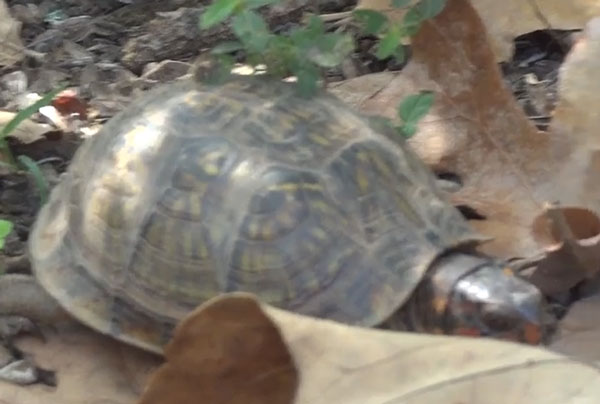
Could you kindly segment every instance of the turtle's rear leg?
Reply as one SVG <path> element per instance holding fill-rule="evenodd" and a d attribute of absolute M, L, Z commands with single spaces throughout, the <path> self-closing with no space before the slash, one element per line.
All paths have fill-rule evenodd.
<path fill-rule="evenodd" d="M 32 276 L 16 274 L 0 275 L 0 339 L 2 343 L 0 347 L 0 380 L 23 385 L 38 383 L 52 385 L 56 384 L 54 372 L 49 370 L 38 367 L 30 357 L 15 346 L 14 341 L 19 335 L 30 334 L 37 336 L 43 339 L 43 335 L 38 325 L 45 324 L 51 324 L 56 321 L 61 321 L 69 317 L 58 305 L 36 282 Z"/>

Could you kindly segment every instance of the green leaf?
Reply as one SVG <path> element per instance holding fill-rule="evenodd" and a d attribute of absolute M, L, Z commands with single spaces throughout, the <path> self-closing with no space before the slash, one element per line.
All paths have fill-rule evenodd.
<path fill-rule="evenodd" d="M 400 44 L 401 34 L 400 30 L 395 26 L 390 26 L 389 30 L 386 33 L 380 40 L 376 51 L 375 56 L 379 59 L 384 59 L 389 57 L 395 53 Z"/>
<path fill-rule="evenodd" d="M 348 34 L 333 33 L 322 36 L 316 43 L 306 54 L 307 58 L 319 66 L 324 67 L 334 67 L 339 65 L 354 49 L 354 41 L 351 35 Z"/>
<path fill-rule="evenodd" d="M 321 17 L 315 15 L 311 15 L 309 19 L 306 27 L 306 31 L 313 39 L 325 33 L 325 27 L 324 22 Z"/>
<path fill-rule="evenodd" d="M 388 20 L 386 16 L 378 11 L 366 9 L 359 9 L 353 11 L 353 15 L 356 20 L 361 24 L 365 33 L 371 35 L 375 35 L 382 31 L 388 22 Z"/>
<path fill-rule="evenodd" d="M 0 220 L 0 250 L 4 248 L 5 242 L 6 237 L 9 235 L 13 228 L 13 223 L 9 221 L 1 219 Z"/>
<path fill-rule="evenodd" d="M 414 7 L 419 13 L 422 20 L 429 19 L 434 17 L 438 15 L 444 8 L 446 4 L 446 0 L 420 0 Z"/>
<path fill-rule="evenodd" d="M 405 123 L 401 126 L 397 128 L 398 133 L 402 136 L 407 139 L 411 137 L 416 133 L 417 129 L 416 125 L 414 124 Z"/>
<path fill-rule="evenodd" d="M 412 36 L 416 34 L 419 30 L 423 20 L 419 11 L 414 7 L 406 13 L 403 19 L 402 26 L 405 35 Z"/>
<path fill-rule="evenodd" d="M 22 110 L 16 114 L 14 118 L 9 121 L 2 129 L 0 132 L 0 140 L 2 140 L 8 135 L 15 129 L 17 128 L 19 124 L 30 117 L 35 113 L 42 107 L 50 104 L 56 95 L 65 89 L 67 85 L 64 84 L 51 91 L 45 95 L 39 100 L 30 106 Z"/>
<path fill-rule="evenodd" d="M 290 66 L 293 65 L 293 61 L 297 58 L 297 49 L 296 47 L 289 37 L 276 35 L 271 40 L 267 49 L 264 53 L 264 61 L 267 67 L 267 71 L 277 77 L 284 77 L 290 74 Z"/>
<path fill-rule="evenodd" d="M 250 10 L 258 8 L 279 2 L 281 0 L 244 0 L 244 4 L 246 8 Z"/>
<path fill-rule="evenodd" d="M 421 91 L 420 93 L 411 95 L 403 99 L 398 108 L 398 114 L 403 122 L 403 131 L 409 135 L 415 131 L 416 131 L 416 125 L 420 119 L 421 119 L 427 114 L 433 103 L 434 99 L 434 94 L 430 91 Z"/>
<path fill-rule="evenodd" d="M 394 53 L 394 57 L 398 63 L 403 63 L 405 60 L 406 56 L 404 47 L 401 45 L 399 45 L 396 49 Z"/>
<path fill-rule="evenodd" d="M 319 71 L 316 67 L 312 66 L 303 66 L 303 67 L 294 72 L 297 78 L 297 83 L 300 96 L 309 97 L 315 94 L 318 88 Z"/>
<path fill-rule="evenodd" d="M 220 43 L 213 48 L 212 47 L 211 53 L 216 55 L 227 54 L 240 50 L 244 48 L 243 44 L 237 41 L 226 41 Z"/>
<path fill-rule="evenodd" d="M 392 0 L 392 6 L 396 8 L 403 8 L 408 6 L 414 0 Z"/>
<path fill-rule="evenodd" d="M 315 41 L 318 41 L 325 33 L 325 29 L 324 24 L 321 18 L 315 15 L 311 15 L 306 26 L 301 28 L 297 28 L 291 31 L 290 38 L 297 48 L 305 49 L 310 47 L 314 45 Z"/>
<path fill-rule="evenodd" d="M 41 205 L 45 204 L 47 200 L 49 192 L 49 185 L 35 161 L 27 156 L 23 155 L 19 155 L 17 159 L 25 168 L 29 172 L 33 178 L 40 197 Z"/>
<path fill-rule="evenodd" d="M 245 10 L 233 18 L 232 23 L 232 29 L 239 40 L 243 42 L 250 52 L 261 53 L 267 48 L 268 43 L 271 38 L 271 34 L 262 16 L 255 12 L 250 10 Z"/>
<path fill-rule="evenodd" d="M 224 21 L 233 14 L 236 9 L 241 5 L 242 0 L 216 0 L 210 4 L 206 10 L 201 16 L 200 23 L 200 28 L 205 29 L 209 28 L 219 23 Z"/>

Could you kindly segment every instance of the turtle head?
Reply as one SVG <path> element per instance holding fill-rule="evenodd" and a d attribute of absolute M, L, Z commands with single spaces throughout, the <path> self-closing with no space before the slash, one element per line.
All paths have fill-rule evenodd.
<path fill-rule="evenodd" d="M 413 329 L 429 332 L 459 335 L 484 336 L 527 343 L 535 345 L 542 343 L 548 337 L 548 331 L 553 323 L 547 310 L 545 300 L 538 288 L 499 263 L 488 258 L 459 253 L 453 253 L 441 258 L 434 264 L 426 277 L 413 296 L 410 311 L 410 321 Z"/>
<path fill-rule="evenodd" d="M 501 267 L 491 261 L 456 281 L 449 297 L 445 315 L 447 324 L 453 334 L 483 336 L 487 336 L 538 345 L 546 338 L 547 315 L 545 309 L 544 299 L 540 291 L 532 284 L 514 274 L 510 269 Z"/>

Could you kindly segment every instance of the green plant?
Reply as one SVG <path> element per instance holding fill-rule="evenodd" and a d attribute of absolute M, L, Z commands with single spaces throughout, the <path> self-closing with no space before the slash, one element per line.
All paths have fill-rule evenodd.
<path fill-rule="evenodd" d="M 322 19 L 316 15 L 310 16 L 306 25 L 282 34 L 275 34 L 270 31 L 264 19 L 256 10 L 261 7 L 271 5 L 281 0 L 214 0 L 200 18 L 200 28 L 206 29 L 230 19 L 233 33 L 237 40 L 220 43 L 211 50 L 219 65 L 218 77 L 228 74 L 234 62 L 232 53 L 240 50 L 245 52 L 245 62 L 253 66 L 265 64 L 267 73 L 280 78 L 290 74 L 296 76 L 300 94 L 310 96 L 317 90 L 323 69 L 338 66 L 355 48 L 354 40 L 350 34 L 341 32 L 327 32 Z M 391 6 L 399 8 L 409 8 L 401 22 L 397 23 L 392 22 L 383 14 L 377 11 L 365 9 L 354 10 L 352 14 L 356 22 L 366 34 L 377 36 L 379 40 L 375 55 L 379 60 L 393 57 L 402 62 L 405 58 L 402 40 L 415 34 L 424 20 L 434 17 L 442 11 L 447 0 L 391 0 Z M 427 112 L 433 101 L 433 94 L 429 92 L 422 92 L 408 97 L 401 104 L 398 109 L 403 124 L 396 129 L 405 137 L 411 136 L 416 130 L 416 124 Z"/>
<path fill-rule="evenodd" d="M 0 250 L 4 249 L 5 241 L 6 237 L 9 235 L 13 228 L 13 223 L 7 220 L 1 219 L 0 220 Z"/>
<path fill-rule="evenodd" d="M 43 97 L 30 106 L 20 111 L 4 126 L 0 132 L 0 154 L 15 168 L 24 168 L 33 178 L 39 193 L 42 204 L 46 202 L 49 186 L 35 162 L 28 157 L 23 155 L 18 156 L 16 161 L 11 151 L 7 142 L 6 137 L 12 133 L 21 123 L 30 117 L 42 107 L 50 104 L 57 94 L 64 90 L 67 85 L 62 85 L 57 88 L 44 95 Z"/>
<path fill-rule="evenodd" d="M 404 98 L 398 107 L 398 115 L 402 122 L 402 125 L 396 129 L 405 137 L 410 137 L 415 134 L 417 128 L 417 124 L 427 113 L 433 104 L 434 96 L 431 91 L 421 91 L 420 93 L 411 95 Z"/>
<path fill-rule="evenodd" d="M 403 61 L 405 57 L 402 45 L 402 40 L 415 34 L 419 29 L 422 23 L 426 20 L 434 17 L 442 11 L 445 4 L 446 0 L 419 0 L 415 4 L 413 0 L 392 0 L 391 5 L 396 8 L 406 8 L 410 6 L 402 21 L 398 23 L 393 23 L 382 13 L 378 11 L 366 9 L 358 9 L 353 11 L 353 17 L 362 27 L 365 33 L 379 37 L 379 42 L 375 56 L 379 59 L 385 59 L 389 57 L 395 57 L 398 61 Z"/>
<path fill-rule="evenodd" d="M 231 18 L 231 26 L 237 41 L 224 42 L 213 48 L 211 52 L 216 56 L 223 68 L 229 70 L 234 60 L 229 54 L 238 50 L 244 50 L 246 54 L 246 62 L 254 66 L 264 64 L 268 73 L 280 77 L 290 74 L 297 76 L 299 92 L 307 96 L 313 94 L 316 89 L 321 69 L 339 65 L 354 48 L 354 42 L 351 35 L 344 33 L 327 33 L 323 22 L 318 16 L 312 16 L 306 26 L 295 28 L 284 34 L 275 34 L 270 31 L 262 16 L 255 10 L 262 6 L 274 3 L 280 0 L 215 0 L 201 17 L 200 28 L 205 29 Z"/>

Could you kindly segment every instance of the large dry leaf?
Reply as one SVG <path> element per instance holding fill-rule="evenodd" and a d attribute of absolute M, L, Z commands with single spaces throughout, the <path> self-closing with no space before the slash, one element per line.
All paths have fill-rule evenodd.
<path fill-rule="evenodd" d="M 299 381 L 299 375 L 291 355 L 277 327 L 259 307 L 254 299 L 233 299 L 224 298 L 203 305 L 180 323 L 173 341 L 165 349 L 168 365 L 162 366 L 154 374 L 139 404 L 159 404 L 170 402 L 181 404 L 195 404 L 199 402 L 239 404 L 292 403 Z"/>
<path fill-rule="evenodd" d="M 140 396 L 146 378 L 153 369 L 160 364 L 161 359 L 118 342 L 81 326 L 74 326 L 57 333 L 46 333 L 47 343 L 42 343 L 38 340 L 28 338 L 19 341 L 19 347 L 32 356 L 38 366 L 56 371 L 58 384 L 56 388 L 40 385 L 34 385 L 22 387 L 0 381 L 0 404 L 46 404 L 50 403 L 71 404 L 132 404 Z"/>
<path fill-rule="evenodd" d="M 572 305 L 568 313 L 561 321 L 557 337 L 550 346 L 550 348 L 560 353 L 582 360 L 595 362 L 600 366 L 600 295 L 596 295 L 579 301 Z"/>
<path fill-rule="evenodd" d="M 534 266 L 533 271 L 528 270 L 528 279 L 537 286 L 545 295 L 553 295 L 568 291 L 582 281 L 595 278 L 600 267 L 600 219 L 597 215 L 587 209 L 575 207 L 559 207 L 549 206 L 545 215 L 541 215 L 533 222 L 532 231 L 537 241 L 546 248 L 539 260 L 535 260 L 529 263 Z"/>
<path fill-rule="evenodd" d="M 478 12 L 490 36 L 490 44 L 496 61 L 510 60 L 514 50 L 514 37 L 534 31 L 548 28 L 570 30 L 583 28 L 588 21 L 600 14 L 600 2 L 593 0 L 573 0 L 569 1 L 561 0 L 471 0 L 472 5 Z M 401 21 L 405 13 L 404 10 L 391 8 L 391 0 L 359 0 L 357 8 L 381 10 L 393 21 Z"/>
<path fill-rule="evenodd" d="M 51 131 L 52 127 L 46 124 L 38 123 L 30 119 L 25 119 L 7 136 L 9 137 L 17 139 L 22 143 L 27 144 L 32 143 L 43 138 L 43 135 Z M 13 112 L 5 111 L 0 111 L 0 128 L 3 127 L 11 121 L 17 114 Z"/>
<path fill-rule="evenodd" d="M 346 326 L 339 323 L 302 316 L 261 304 L 249 294 L 235 293 L 213 299 L 192 312 L 179 326 L 166 352 L 167 361 L 150 379 L 148 388 L 138 404 L 217 402 L 223 404 L 244 403 L 377 404 L 381 403 L 428 404 L 433 403 L 514 404 L 540 402 L 546 404 L 597 403 L 600 395 L 600 370 L 540 348 L 492 340 L 393 332 Z M 210 391 L 220 391 L 219 396 L 203 394 L 205 386 L 210 386 Z M 285 345 L 289 349 L 290 357 L 281 353 L 280 348 Z M 296 371 L 299 375 L 299 387 L 294 383 Z"/>
<path fill-rule="evenodd" d="M 484 25 L 467 0 L 450 0 L 444 11 L 434 19 L 425 23 L 413 41 L 413 58 L 400 74 L 386 73 L 373 77 L 363 76 L 332 87 L 332 92 L 364 112 L 396 118 L 396 105 L 409 94 L 428 89 L 435 93 L 436 99 L 432 109 L 419 126 L 420 130 L 409 142 L 423 159 L 436 171 L 454 173 L 460 176 L 464 186 L 450 197 L 456 205 L 468 205 L 487 219 L 471 221 L 472 225 L 485 234 L 494 237 L 494 241 L 485 245 L 483 251 L 507 258 L 528 256 L 542 248 L 532 235 L 531 227 L 546 201 L 591 208 L 595 212 L 600 206 L 600 184 L 593 180 L 600 167 L 600 158 L 595 154 L 599 140 L 592 130 L 597 114 L 592 106 L 600 104 L 599 80 L 594 80 L 589 62 L 597 63 L 600 42 L 588 34 L 574 49 L 561 73 L 561 88 L 579 89 L 578 99 L 565 98 L 560 101 L 551 133 L 539 132 L 529 121 L 503 82 L 501 74 L 489 46 Z M 585 86 L 591 80 L 593 85 Z"/>
<path fill-rule="evenodd" d="M 4 0 L 0 0 L 0 65 L 5 66 L 9 66 L 21 61 L 24 57 L 24 47 L 20 37 L 21 27 L 21 23 L 13 19 L 7 6 Z"/>

